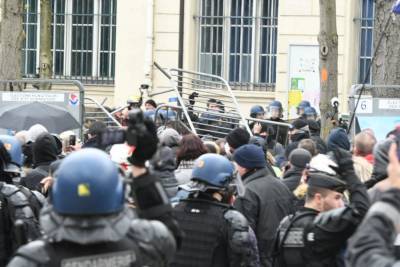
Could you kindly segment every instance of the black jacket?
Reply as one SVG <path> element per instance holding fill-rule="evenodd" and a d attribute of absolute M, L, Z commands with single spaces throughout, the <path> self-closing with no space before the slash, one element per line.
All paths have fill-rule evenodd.
<path fill-rule="evenodd" d="M 323 140 L 319 135 L 311 135 L 310 139 L 312 139 L 315 143 L 317 147 L 319 153 L 324 154 L 326 154 L 328 151 L 326 143 Z"/>
<path fill-rule="evenodd" d="M 279 180 L 271 175 L 267 168 L 262 168 L 247 174 L 242 177 L 245 188 L 245 192 L 244 196 L 239 196 L 234 203 L 234 207 L 243 214 L 244 214 L 255 233 L 257 238 L 260 254 L 260 258 L 262 266 L 271 266 L 271 255 L 273 247 L 273 242 L 277 228 L 282 218 L 294 212 L 294 196 L 284 184 Z"/>
<path fill-rule="evenodd" d="M 302 250 L 301 257 L 306 267 L 331 267 L 344 266 L 343 257 L 344 249 L 347 241 L 354 232 L 366 213 L 369 207 L 369 200 L 366 188 L 358 179 L 354 173 L 346 173 L 346 181 L 348 185 L 350 194 L 350 204 L 342 208 L 335 209 L 325 212 L 320 213 L 313 221 L 304 227 L 302 235 L 303 239 L 303 247 L 298 248 Z M 292 265 L 277 265 L 288 267 Z M 377 266 L 375 265 L 363 265 L 366 266 Z M 284 223 L 287 218 L 285 218 L 282 223 Z M 300 210 L 298 213 L 304 212 Z M 348 265 L 353 267 L 355 265 Z"/>
<path fill-rule="evenodd" d="M 47 133 L 44 133 L 39 136 L 33 144 L 33 150 L 32 148 L 33 156 L 33 161 L 34 169 L 24 177 L 21 181 L 21 185 L 25 186 L 31 190 L 41 191 L 40 181 L 48 175 L 49 167 L 51 163 L 57 160 L 57 154 L 58 154 L 56 141 L 53 136 Z"/>
<path fill-rule="evenodd" d="M 289 170 L 284 173 L 283 178 L 283 182 L 289 189 L 292 192 L 297 188 L 300 182 L 302 175 L 303 170 L 299 168 L 293 167 L 292 166 Z"/>
<path fill-rule="evenodd" d="M 400 262 L 400 255 L 399 250 L 394 244 L 399 232 L 398 228 L 398 224 L 400 220 L 400 189 L 391 189 L 383 194 L 381 200 L 376 203 L 372 206 L 367 214 L 365 219 L 356 232 L 350 241 L 348 247 L 348 252 L 346 258 L 346 262 L 348 266 L 356 267 L 377 266 L 397 266 Z"/>
<path fill-rule="evenodd" d="M 299 144 L 301 140 L 310 138 L 309 132 L 307 131 L 303 131 L 305 132 L 300 132 L 295 134 L 291 136 L 291 141 L 289 144 L 286 148 L 285 153 L 286 158 L 288 159 L 290 154 L 294 149 L 298 148 L 298 144 Z"/>

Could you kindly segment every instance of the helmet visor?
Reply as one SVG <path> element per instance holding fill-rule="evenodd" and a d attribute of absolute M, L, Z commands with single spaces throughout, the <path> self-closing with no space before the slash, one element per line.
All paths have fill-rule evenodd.
<path fill-rule="evenodd" d="M 270 117 L 273 118 L 279 118 L 281 115 L 280 109 L 277 107 L 271 107 L 269 113 Z"/>

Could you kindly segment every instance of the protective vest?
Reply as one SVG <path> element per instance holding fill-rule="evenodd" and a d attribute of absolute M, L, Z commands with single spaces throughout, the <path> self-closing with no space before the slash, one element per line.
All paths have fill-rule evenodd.
<path fill-rule="evenodd" d="M 2 182 L 0 184 L 0 264 L 2 267 L 2 263 L 7 262 L 18 247 L 41 236 L 39 224 L 37 215 L 43 203 L 38 200 L 39 196 L 27 189 L 21 186 L 16 186 Z"/>
<path fill-rule="evenodd" d="M 305 248 L 305 240 L 308 238 L 312 238 L 306 236 L 307 231 L 306 230 L 307 226 L 310 225 L 318 214 L 316 211 L 310 211 L 300 211 L 293 215 L 288 216 L 283 219 L 278 229 L 278 233 L 277 240 L 275 246 L 275 253 L 274 266 L 285 267 L 302 267 L 307 266 L 307 252 Z"/>
<path fill-rule="evenodd" d="M 227 222 L 224 217 L 224 213 L 231 208 L 227 205 L 199 199 L 189 199 L 181 202 L 174 208 L 174 215 L 185 235 L 180 249 L 176 254 L 174 259 L 170 266 L 179 267 L 189 266 L 194 267 L 229 266 L 228 258 L 226 254 L 228 242 L 227 239 Z"/>
<path fill-rule="evenodd" d="M 93 267 L 97 266 L 108 267 L 128 267 L 145 266 L 145 264 L 140 262 L 137 244 L 128 238 L 121 240 L 122 241 L 83 245 L 69 242 L 49 243 L 42 240 L 36 241 L 31 246 L 31 244 L 23 251 L 17 253 L 17 256 L 28 258 L 40 266 L 47 267 L 55 266 L 70 267 Z M 36 255 L 44 255 L 41 257 L 34 257 L 29 253 L 30 251 Z"/>

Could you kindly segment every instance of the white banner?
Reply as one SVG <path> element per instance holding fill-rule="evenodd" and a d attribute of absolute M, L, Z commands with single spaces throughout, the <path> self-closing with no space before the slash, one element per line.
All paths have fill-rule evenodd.
<path fill-rule="evenodd" d="M 33 101 L 42 102 L 63 102 L 65 101 L 65 97 L 64 93 L 54 93 L 34 92 L 3 92 L 2 95 L 2 101 L 23 102 L 35 102 Z"/>
<path fill-rule="evenodd" d="M 383 110 L 387 109 L 390 110 L 394 109 L 396 110 L 400 110 L 400 99 L 380 99 L 379 102 L 379 109 L 383 109 Z"/>

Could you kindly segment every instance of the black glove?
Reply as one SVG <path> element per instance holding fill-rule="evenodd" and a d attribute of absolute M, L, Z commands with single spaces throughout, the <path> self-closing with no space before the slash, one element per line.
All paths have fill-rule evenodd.
<path fill-rule="evenodd" d="M 200 95 L 196 92 L 194 92 L 190 95 L 189 96 L 189 103 L 192 107 L 195 103 L 195 100 L 194 99 Z"/>
<path fill-rule="evenodd" d="M 338 166 L 339 167 L 333 167 L 338 174 L 345 178 L 348 174 L 353 173 L 354 173 L 354 169 L 352 155 L 350 152 L 340 148 L 338 148 L 333 151 L 333 155 Z"/>
<path fill-rule="evenodd" d="M 137 144 L 132 154 L 128 159 L 128 160 L 132 165 L 142 167 L 144 166 L 146 161 L 152 158 L 155 153 L 156 153 L 158 144 L 158 140 L 156 128 L 154 122 L 148 119 L 144 119 L 143 123 L 145 127 L 140 127 L 140 129 L 133 129 L 137 136 Z"/>

